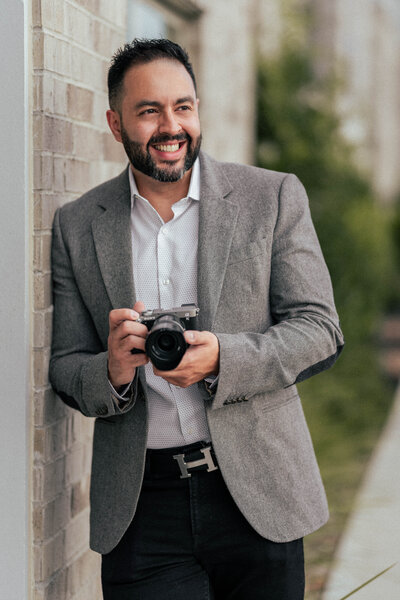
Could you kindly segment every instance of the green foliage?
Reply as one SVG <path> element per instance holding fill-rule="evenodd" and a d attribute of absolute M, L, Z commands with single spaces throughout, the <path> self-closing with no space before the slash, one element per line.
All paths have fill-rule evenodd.
<path fill-rule="evenodd" d="M 336 303 L 346 341 L 345 351 L 333 368 L 300 384 L 300 391 L 329 498 L 332 517 L 327 527 L 307 538 L 308 567 L 329 562 L 338 536 L 343 525 L 369 455 L 384 423 L 393 392 L 381 373 L 374 339 L 378 330 L 380 316 L 388 305 L 398 306 L 398 294 L 393 285 L 396 280 L 393 264 L 392 233 L 398 240 L 398 259 L 400 265 L 400 211 L 395 219 L 378 205 L 368 182 L 354 166 L 351 148 L 341 135 L 341 123 L 335 111 L 335 96 L 339 83 L 332 77 L 321 79 L 315 76 L 312 57 L 305 44 L 291 39 L 274 60 L 260 62 L 258 78 L 258 164 L 262 167 L 296 174 L 304 184 L 309 196 L 312 215 L 333 283 Z"/>
<path fill-rule="evenodd" d="M 332 278 L 338 307 L 347 342 L 353 344 L 369 343 L 377 322 L 377 318 L 384 308 L 392 282 L 393 270 L 388 219 L 381 207 L 377 205 L 368 182 L 359 173 L 352 162 L 352 149 L 343 139 L 340 129 L 340 121 L 334 110 L 334 101 L 337 84 L 332 78 L 319 79 L 315 76 L 309 51 L 301 47 L 285 46 L 278 57 L 269 62 L 260 62 L 258 83 L 258 164 L 266 168 L 295 173 L 306 187 L 316 228 Z"/>

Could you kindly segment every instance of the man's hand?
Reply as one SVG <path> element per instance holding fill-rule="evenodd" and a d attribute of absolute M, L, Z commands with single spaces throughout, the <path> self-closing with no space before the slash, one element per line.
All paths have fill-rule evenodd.
<path fill-rule="evenodd" d="M 179 365 L 174 370 L 166 371 L 160 371 L 153 366 L 154 373 L 174 385 L 185 388 L 211 375 L 217 375 L 219 371 L 219 343 L 217 338 L 213 333 L 206 331 L 185 331 L 184 334 L 186 341 L 190 345 L 186 351 Z"/>
<path fill-rule="evenodd" d="M 140 314 L 145 308 L 143 302 L 137 301 L 132 309 L 118 309 L 112 310 L 109 314 L 108 360 L 108 364 L 109 380 L 115 389 L 122 386 L 127 385 L 132 381 L 135 375 L 136 367 L 146 364 L 149 359 L 144 353 L 132 354 L 131 350 L 135 348 L 144 352 L 145 348 L 145 340 L 148 333 L 148 329 L 144 324 L 135 322 Z"/>

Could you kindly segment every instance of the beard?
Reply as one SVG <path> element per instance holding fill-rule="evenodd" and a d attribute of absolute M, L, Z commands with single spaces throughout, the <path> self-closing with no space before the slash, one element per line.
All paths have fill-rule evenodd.
<path fill-rule="evenodd" d="M 186 133 L 170 136 L 167 134 L 151 137 L 144 150 L 142 144 L 130 139 L 121 122 L 121 137 L 124 148 L 130 162 L 134 168 L 146 175 L 160 182 L 176 182 L 180 180 L 187 171 L 191 169 L 199 153 L 200 149 L 202 136 L 201 133 L 195 141 Z M 164 168 L 158 166 L 152 157 L 149 149 L 150 145 L 166 143 L 170 141 L 186 141 L 187 145 L 186 155 L 183 166 L 179 168 L 174 168 L 174 161 L 164 161 L 169 166 Z"/>

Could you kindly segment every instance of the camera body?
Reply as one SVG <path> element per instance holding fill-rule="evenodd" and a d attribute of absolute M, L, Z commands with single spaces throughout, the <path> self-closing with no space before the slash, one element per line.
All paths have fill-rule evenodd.
<path fill-rule="evenodd" d="M 183 304 L 182 306 L 169 309 L 160 309 L 146 310 L 141 313 L 138 322 L 145 324 L 149 331 L 145 345 L 146 353 L 155 367 L 160 370 L 171 370 L 177 367 L 181 360 L 188 346 L 183 335 L 185 330 L 197 330 L 197 316 L 199 312 L 199 308 L 194 304 Z"/>

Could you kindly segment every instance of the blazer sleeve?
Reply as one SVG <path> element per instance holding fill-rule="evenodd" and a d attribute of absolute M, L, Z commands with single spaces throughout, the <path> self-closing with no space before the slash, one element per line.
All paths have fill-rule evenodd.
<path fill-rule="evenodd" d="M 331 366 L 339 355 L 344 343 L 335 306 L 329 273 L 323 257 L 310 214 L 307 195 L 300 181 L 293 175 L 288 175 L 283 179 L 278 196 L 278 212 L 274 232 L 271 258 L 270 295 L 271 312 L 274 324 L 264 332 L 216 333 L 220 346 L 220 371 L 217 389 L 210 407 L 214 409 L 239 401 L 245 401 L 259 394 L 278 391 L 297 383 Z"/>
<path fill-rule="evenodd" d="M 64 240 L 60 217 L 60 208 L 55 215 L 53 224 L 52 255 L 53 305 L 54 303 L 53 320 L 52 353 L 50 361 L 49 378 L 54 390 L 66 404 L 81 411 L 84 415 L 93 417 L 100 416 L 105 417 L 126 412 L 132 408 L 138 392 L 138 379 L 137 372 L 133 383 L 129 401 L 119 406 L 113 398 L 109 384 L 107 367 L 108 353 L 102 345 L 92 318 L 80 294 L 74 275 L 68 250 Z"/>

